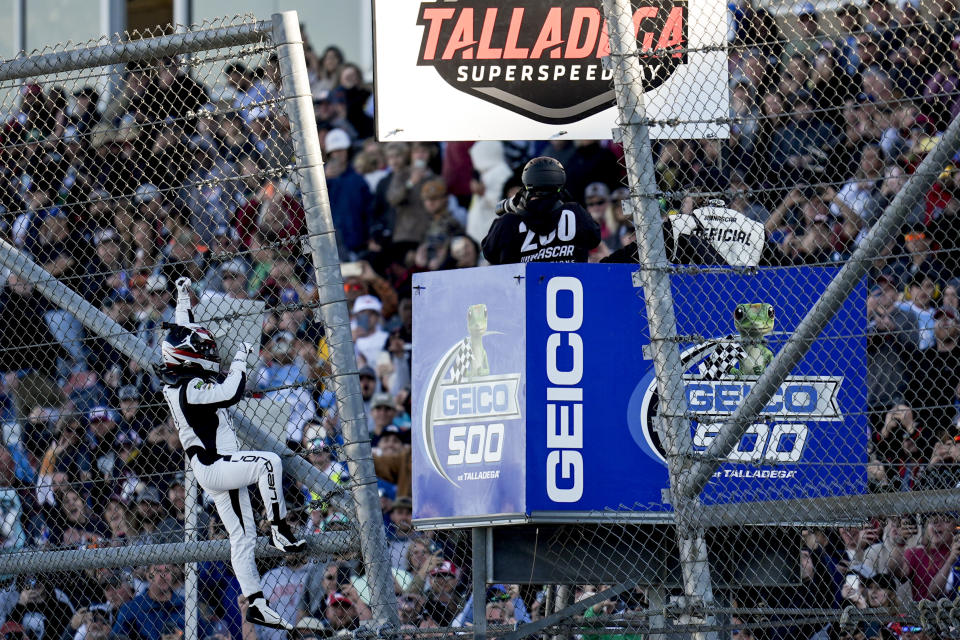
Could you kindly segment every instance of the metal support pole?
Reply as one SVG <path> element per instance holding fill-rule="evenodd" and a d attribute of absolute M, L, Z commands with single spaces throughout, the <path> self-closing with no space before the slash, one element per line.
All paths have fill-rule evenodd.
<path fill-rule="evenodd" d="M 653 360 L 658 384 L 659 430 L 666 447 L 671 487 L 678 487 L 687 465 L 686 456 L 692 451 L 689 421 L 684 418 L 686 411 L 681 363 L 677 346 L 672 340 L 677 334 L 672 294 L 659 207 L 643 91 L 640 85 L 643 75 L 639 62 L 637 44 L 633 29 L 633 10 L 630 0 L 604 0 L 603 4 L 609 31 L 610 55 L 614 73 L 614 85 L 619 111 L 625 160 L 638 247 L 642 265 L 638 277 L 643 287 L 650 334 L 650 356 Z M 714 602 L 703 527 L 687 513 L 688 500 L 675 490 L 672 496 L 685 593 L 692 600 L 708 608 Z M 717 638 L 716 632 L 700 632 L 693 635 L 699 640 L 711 640 Z M 706 626 L 712 625 L 712 618 L 707 617 Z"/>
<path fill-rule="evenodd" d="M 720 430 L 716 438 L 692 466 L 690 471 L 677 487 L 677 493 L 686 496 L 698 496 L 722 460 L 731 452 L 789 374 L 806 353 L 811 345 L 866 273 L 871 263 L 901 226 L 915 204 L 922 199 L 960 145 L 960 116 L 952 121 L 934 149 L 930 152 L 874 225 L 871 231 L 800 323 L 796 330 L 757 381 L 742 403 Z"/>
<path fill-rule="evenodd" d="M 23 79 L 50 73 L 61 73 L 94 67 L 125 63 L 146 58 L 156 58 L 168 55 L 178 55 L 224 47 L 239 46 L 259 41 L 269 32 L 270 23 L 257 22 L 247 24 L 174 34 L 119 43 L 45 54 L 5 61 L 0 68 L 0 81 Z"/>
<path fill-rule="evenodd" d="M 177 33 L 189 31 L 193 23 L 193 0 L 174 0 L 173 5 L 173 23 Z"/>
<path fill-rule="evenodd" d="M 556 596 L 553 614 L 560 614 L 568 611 L 572 601 L 572 591 L 570 586 L 566 584 L 561 584 L 556 587 Z M 569 635 L 565 633 L 557 634 L 551 636 L 552 640 L 568 640 Z"/>
<path fill-rule="evenodd" d="M 371 606 L 374 618 L 380 624 L 399 624 L 394 587 L 376 484 L 376 477 L 360 388 L 331 212 L 297 13 L 289 11 L 272 15 L 274 38 L 282 80 L 285 111 L 289 119 L 296 159 L 296 170 L 305 211 L 309 246 L 314 266 L 319 301 L 318 314 L 332 348 L 330 356 L 331 376 L 337 383 L 337 406 L 345 442 L 343 449 L 352 479 L 361 548 L 371 589 Z"/>
<path fill-rule="evenodd" d="M 229 561 L 231 556 L 230 540 L 225 539 L 188 543 L 183 542 L 88 549 L 52 551 L 0 551 L 0 574 L 12 574 L 62 572 L 66 566 L 75 571 L 88 569 L 129 567 L 163 563 L 174 564 L 203 561 Z M 344 554 L 356 551 L 356 543 L 347 532 L 337 531 L 304 536 L 308 544 L 308 553 L 319 555 Z M 267 536 L 258 537 L 255 551 L 256 557 L 271 558 L 282 558 L 284 554 L 272 546 Z"/>
<path fill-rule="evenodd" d="M 651 629 L 664 629 L 666 625 L 666 620 L 664 614 L 666 599 L 666 591 L 662 583 L 661 584 L 653 585 L 647 589 L 648 609 L 656 612 L 648 618 Z M 665 636 L 661 634 L 651 634 L 648 640 L 664 640 Z"/>
<path fill-rule="evenodd" d="M 185 622 L 184 635 L 187 640 L 198 640 L 199 590 L 198 567 L 197 562 L 188 562 L 185 566 L 185 601 L 184 608 Z M 191 468 L 188 464 L 185 469 L 184 486 L 185 494 L 184 509 L 185 513 L 184 522 L 184 539 L 186 547 L 199 539 L 197 528 L 198 524 L 198 484 Z"/>
<path fill-rule="evenodd" d="M 487 550 L 489 529 L 482 527 L 473 527 L 472 532 L 472 578 L 473 610 L 473 640 L 486 640 L 487 634 L 486 609 L 486 580 L 488 571 L 487 558 Z"/>
<path fill-rule="evenodd" d="M 27 16 L 27 4 L 26 0 L 14 0 L 13 5 L 13 57 L 18 57 L 26 54 L 27 42 L 27 32 L 26 28 Z"/>
<path fill-rule="evenodd" d="M 125 36 L 127 25 L 127 10 L 126 3 L 122 0 L 100 0 L 100 32 L 104 38 L 115 44 L 120 44 Z M 110 64 L 108 73 L 101 79 L 100 96 L 104 104 L 108 104 L 111 100 L 121 92 L 123 70 L 121 64 Z"/>
<path fill-rule="evenodd" d="M 119 42 L 119 36 L 123 34 L 127 28 L 127 9 L 125 0 L 100 0 L 100 35 L 113 42 Z"/>

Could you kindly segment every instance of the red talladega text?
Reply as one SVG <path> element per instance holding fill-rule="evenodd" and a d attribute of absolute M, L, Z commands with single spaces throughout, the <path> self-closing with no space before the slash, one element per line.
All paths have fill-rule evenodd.
<path fill-rule="evenodd" d="M 552 7 L 540 18 L 533 20 L 526 16 L 526 8 L 454 6 L 432 2 L 421 4 L 418 24 L 425 26 L 421 48 L 420 62 L 463 60 L 536 60 L 545 58 L 565 60 L 575 60 L 593 57 L 599 58 L 609 54 L 608 28 L 600 10 L 594 6 Z M 633 27 L 641 52 L 662 54 L 665 50 L 678 49 L 671 57 L 683 58 L 684 38 L 684 6 L 640 6 L 633 15 Z M 502 28 L 497 30 L 498 15 L 501 11 L 510 13 L 505 35 Z M 662 25 L 661 29 L 650 30 L 650 24 Z M 502 15 L 500 23 L 506 23 Z"/>

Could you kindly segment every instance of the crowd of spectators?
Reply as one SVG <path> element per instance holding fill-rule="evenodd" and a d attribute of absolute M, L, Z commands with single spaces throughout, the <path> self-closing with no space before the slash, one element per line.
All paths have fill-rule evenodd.
<path fill-rule="evenodd" d="M 259 361 L 249 378 L 250 390 L 289 406 L 286 442 L 336 483 L 347 483 L 350 472 L 337 455 L 340 433 L 332 390 L 325 386 L 326 344 L 309 306 L 317 297 L 310 260 L 299 243 L 306 220 L 297 185 L 284 171 L 293 149 L 276 58 L 271 54 L 254 67 L 230 61 L 206 76 L 175 58 L 129 62 L 117 92 L 102 98 L 94 86 L 26 83 L 0 131 L 0 202 L 3 237 L 121 326 L 154 348 L 173 314 L 172 282 L 190 276 L 201 300 L 255 301 L 265 305 Z M 787 23 L 745 3 L 731 3 L 729 60 L 731 136 L 729 140 L 662 140 L 653 147 L 663 215 L 693 210 L 703 197 L 724 197 L 730 206 L 764 225 L 784 264 L 839 264 L 848 258 L 960 109 L 960 16 L 952 0 L 841 4 L 832 23 L 809 3 L 800 3 Z M 412 525 L 410 450 L 412 322 L 411 282 L 413 273 L 483 265 L 479 248 L 499 200 L 520 190 L 519 169 L 536 154 L 557 158 L 567 170 L 567 189 L 601 225 L 603 241 L 590 257 L 594 262 L 631 243 L 634 229 L 624 210 L 622 148 L 610 141 L 377 142 L 373 136 L 373 98 L 361 70 L 332 46 L 318 52 L 307 44 L 307 63 L 344 280 L 401 621 L 420 628 L 467 624 L 473 620 L 468 544 L 462 532 L 417 532 Z M 49 302 L 24 278 L 5 272 L 0 291 L 0 418 L 3 424 L 0 470 L 4 551 L 150 544 L 184 539 L 183 453 L 154 374 L 87 332 L 75 316 Z M 949 165 L 870 269 L 867 308 L 871 491 L 954 488 L 960 483 L 960 327 L 958 323 L 960 171 Z M 800 560 L 802 584 L 794 589 L 738 594 L 743 605 L 891 608 L 896 602 L 957 595 L 960 544 L 951 515 L 879 518 L 860 528 L 806 529 Z M 161 564 L 129 570 L 90 570 L 10 579 L 0 596 L 5 632 L 26 640 L 177 639 L 183 631 L 183 576 L 179 567 Z M 300 623 L 299 637 L 358 628 L 370 615 L 369 588 L 360 562 L 348 555 L 323 562 L 297 557 L 265 566 L 265 594 L 276 610 Z M 201 565 L 201 638 L 248 640 L 286 635 L 241 623 L 245 604 L 224 562 Z M 543 594 L 532 588 L 496 584 L 484 604 L 491 624 L 525 622 L 543 615 Z M 347 528 L 345 515 L 286 478 L 290 516 L 305 533 Z M 645 608 L 641 589 L 587 609 L 586 618 Z M 200 518 L 201 538 L 223 538 L 223 528 L 208 506 Z M 840 637 L 835 630 L 812 627 L 773 633 L 785 637 Z M 603 588 L 598 585 L 578 587 L 577 598 Z M 922 637 L 922 631 L 896 628 L 901 637 Z"/>

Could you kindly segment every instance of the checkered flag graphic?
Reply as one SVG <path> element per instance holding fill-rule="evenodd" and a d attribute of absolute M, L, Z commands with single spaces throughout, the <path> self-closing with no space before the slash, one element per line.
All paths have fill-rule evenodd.
<path fill-rule="evenodd" d="M 455 384 L 461 383 L 467 376 L 473 363 L 474 356 L 469 337 L 462 340 L 458 346 L 451 369 L 451 381 Z"/>
<path fill-rule="evenodd" d="M 745 351 L 737 341 L 737 336 L 730 336 L 716 342 L 715 350 L 699 365 L 699 372 L 703 379 L 710 380 L 717 380 L 726 376 L 732 368 L 736 366 L 745 355 Z"/>

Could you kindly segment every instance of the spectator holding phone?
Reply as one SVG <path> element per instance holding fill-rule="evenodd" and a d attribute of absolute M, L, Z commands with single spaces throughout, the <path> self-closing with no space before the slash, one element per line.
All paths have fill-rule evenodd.
<path fill-rule="evenodd" d="M 610 617 L 624 610 L 623 603 L 613 599 L 607 599 L 588 608 L 583 614 L 585 620 Z M 628 634 L 624 633 L 610 636 L 594 634 L 583 634 L 583 640 L 642 640 L 641 634 Z"/>
<path fill-rule="evenodd" d="M 409 592 L 421 593 L 425 591 L 429 577 L 432 576 L 432 571 L 442 566 L 445 561 L 439 548 L 434 542 L 426 538 L 420 538 L 410 541 L 406 551 L 406 569 L 412 577 L 412 580 L 405 590 Z"/>
<path fill-rule="evenodd" d="M 51 576 L 43 574 L 22 575 L 17 578 L 17 586 L 20 590 L 19 600 L 7 616 L 7 620 L 20 624 L 32 640 L 59 640 L 71 619 L 73 611 L 65 595 L 61 593 L 51 581 Z"/>
<path fill-rule="evenodd" d="M 954 535 L 955 520 L 947 514 L 933 514 L 927 518 L 921 545 L 909 548 L 895 548 L 890 556 L 889 567 L 892 574 L 899 579 L 909 581 L 914 602 L 929 598 L 939 598 L 943 594 L 949 573 L 954 564 L 960 556 L 960 536 Z"/>
<path fill-rule="evenodd" d="M 864 574 L 871 575 L 889 572 L 889 559 L 897 549 L 902 550 L 906 548 L 918 545 L 920 541 L 920 528 L 917 523 L 917 517 L 912 515 L 894 516 L 886 518 L 881 539 L 869 546 L 863 554 L 861 566 Z"/>

